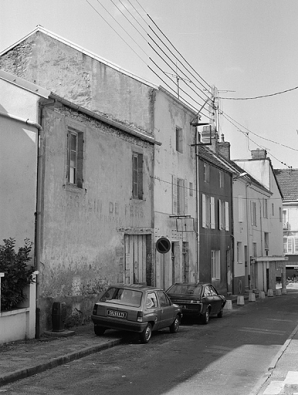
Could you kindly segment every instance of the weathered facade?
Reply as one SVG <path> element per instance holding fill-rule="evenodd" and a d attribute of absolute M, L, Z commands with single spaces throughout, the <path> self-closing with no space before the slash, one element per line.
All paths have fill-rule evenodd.
<path fill-rule="evenodd" d="M 277 277 L 282 279 L 284 289 L 285 287 L 285 257 L 283 253 L 282 201 L 282 193 L 274 173 L 272 165 L 266 151 L 257 149 L 252 151 L 252 159 L 246 160 L 235 160 L 236 164 L 240 166 L 243 170 L 251 175 L 257 181 L 270 192 L 269 196 L 266 194 L 262 197 L 251 190 L 252 194 L 247 197 L 250 207 L 251 218 L 248 219 L 249 233 L 250 237 L 247 246 L 249 259 L 251 287 L 265 292 L 269 289 L 275 290 Z"/>
<path fill-rule="evenodd" d="M 167 91 L 160 87 L 156 94 L 154 105 L 155 137 L 162 144 L 155 147 L 154 192 L 154 236 L 156 241 L 161 237 L 166 237 L 170 243 L 170 252 L 163 254 L 156 251 L 156 284 L 166 289 L 175 282 L 193 282 L 197 280 L 198 276 L 197 242 L 196 229 L 197 214 L 196 209 L 196 193 L 195 148 L 191 145 L 195 143 L 196 129 L 191 123 L 196 114 Z"/>
<path fill-rule="evenodd" d="M 200 281 L 207 282 L 212 282 L 215 287 L 222 293 L 232 293 L 233 267 L 233 240 L 232 201 L 232 180 L 233 170 L 224 162 L 220 158 L 213 150 L 213 148 L 216 152 L 217 138 L 216 134 L 212 136 L 213 142 L 213 147 L 198 146 L 199 192 L 199 271 Z"/>

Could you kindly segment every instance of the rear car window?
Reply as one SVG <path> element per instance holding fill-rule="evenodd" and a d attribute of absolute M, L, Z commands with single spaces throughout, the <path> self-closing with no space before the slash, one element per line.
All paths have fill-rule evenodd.
<path fill-rule="evenodd" d="M 174 284 L 168 291 L 169 294 L 174 294 L 193 295 L 200 295 L 201 293 L 202 287 L 201 285 L 191 284 Z"/>
<path fill-rule="evenodd" d="M 101 301 L 103 302 L 108 301 L 112 303 L 129 305 L 135 307 L 139 307 L 141 304 L 142 296 L 142 292 L 128 289 L 115 287 L 111 287 L 103 294 L 100 300 Z"/>

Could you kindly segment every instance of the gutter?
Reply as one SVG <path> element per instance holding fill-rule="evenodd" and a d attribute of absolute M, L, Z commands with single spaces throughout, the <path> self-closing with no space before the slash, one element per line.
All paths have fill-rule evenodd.
<path fill-rule="evenodd" d="M 39 132 L 40 131 L 42 130 L 42 126 L 39 124 L 35 122 L 30 121 L 29 119 L 21 118 L 9 113 L 5 113 L 0 111 L 0 116 L 1 116 L 5 118 L 12 119 L 21 123 L 23 123 L 36 128 Z"/>

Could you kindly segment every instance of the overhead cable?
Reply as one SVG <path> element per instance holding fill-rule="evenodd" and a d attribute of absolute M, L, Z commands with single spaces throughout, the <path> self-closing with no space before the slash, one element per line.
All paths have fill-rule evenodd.
<path fill-rule="evenodd" d="M 298 89 L 298 86 L 282 91 L 270 94 L 257 96 L 253 97 L 236 98 L 228 97 L 220 97 L 220 99 L 231 100 L 251 100 L 265 98 L 274 96 L 283 94 Z"/>
<path fill-rule="evenodd" d="M 154 21 L 150 16 L 151 15 L 147 14 L 148 17 L 156 27 L 162 34 L 175 50 L 188 65 L 199 77 L 201 79 L 202 79 L 209 88 L 212 89 L 211 85 L 206 82 L 200 75 L 190 64 L 184 57 L 176 48 L 168 38 L 157 25 Z"/>

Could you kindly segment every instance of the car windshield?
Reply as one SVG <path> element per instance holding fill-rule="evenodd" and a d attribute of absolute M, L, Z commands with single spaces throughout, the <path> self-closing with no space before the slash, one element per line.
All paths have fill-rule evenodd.
<path fill-rule="evenodd" d="M 141 304 L 142 296 L 142 292 L 128 289 L 115 287 L 111 287 L 104 293 L 100 300 L 100 301 L 104 302 L 108 301 L 112 303 L 125 305 L 129 305 L 135 307 L 139 307 Z"/>
<path fill-rule="evenodd" d="M 202 286 L 201 285 L 191 284 L 174 284 L 168 291 L 169 294 L 174 294 L 191 295 L 195 295 L 199 296 L 200 295 L 202 290 Z"/>

